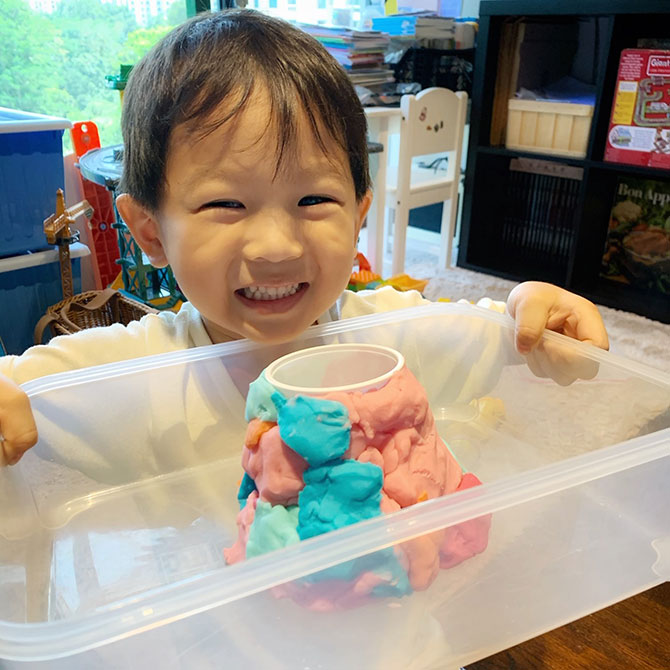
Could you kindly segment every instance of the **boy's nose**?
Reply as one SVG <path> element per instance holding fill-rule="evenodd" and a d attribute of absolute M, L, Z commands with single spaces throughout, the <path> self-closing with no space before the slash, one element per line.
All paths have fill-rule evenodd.
<path fill-rule="evenodd" d="M 303 245 L 297 234 L 296 222 L 284 216 L 270 215 L 261 217 L 248 227 L 246 243 L 244 249 L 245 256 L 250 260 L 263 260 L 271 262 L 278 262 L 296 259 L 303 255 Z"/>

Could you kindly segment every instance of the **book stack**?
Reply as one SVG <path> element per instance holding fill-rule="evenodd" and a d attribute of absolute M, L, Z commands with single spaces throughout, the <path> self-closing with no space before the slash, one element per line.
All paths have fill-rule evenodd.
<path fill-rule="evenodd" d="M 393 38 L 409 39 L 418 42 L 418 46 L 440 49 L 456 49 L 456 26 L 454 18 L 438 16 L 432 12 L 421 11 L 414 13 L 399 14 L 372 19 L 372 28 L 387 33 Z"/>
<path fill-rule="evenodd" d="M 394 81 L 393 72 L 385 64 L 384 59 L 389 43 L 389 35 L 377 30 L 361 31 L 345 28 L 321 26 L 305 24 L 297 24 L 301 28 L 310 34 L 323 44 L 328 51 L 346 71 L 354 84 L 369 88 Z"/>

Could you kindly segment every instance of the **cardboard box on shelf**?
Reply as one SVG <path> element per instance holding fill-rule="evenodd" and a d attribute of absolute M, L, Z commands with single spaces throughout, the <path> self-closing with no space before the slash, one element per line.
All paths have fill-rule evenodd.
<path fill-rule="evenodd" d="M 622 51 L 604 156 L 605 161 L 653 167 L 670 168 L 670 51 L 655 49 L 627 49 Z"/>

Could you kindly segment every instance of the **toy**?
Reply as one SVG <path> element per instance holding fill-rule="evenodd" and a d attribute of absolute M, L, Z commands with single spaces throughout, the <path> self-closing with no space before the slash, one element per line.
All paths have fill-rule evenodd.
<path fill-rule="evenodd" d="M 119 91 L 120 101 L 121 105 L 123 101 L 124 92 L 128 79 L 130 73 L 134 65 L 124 64 L 119 65 L 119 75 L 105 75 L 106 85 L 107 88 Z"/>
<path fill-rule="evenodd" d="M 69 246 L 80 239 L 79 232 L 70 230 L 70 227 L 79 216 L 83 215 L 90 219 L 93 211 L 88 201 L 84 200 L 67 209 L 65 207 L 63 190 L 58 188 L 56 199 L 56 212 L 47 218 L 43 224 L 45 236 L 49 244 L 54 244 L 58 246 L 62 290 L 64 298 L 70 298 L 74 294 Z"/>
<path fill-rule="evenodd" d="M 355 263 L 358 267 L 358 271 L 352 272 L 347 289 L 353 291 L 358 291 L 370 289 L 375 289 L 385 286 L 391 286 L 396 289 L 402 291 L 415 290 L 422 292 L 426 287 L 428 280 L 413 279 L 408 274 L 399 274 L 384 281 L 379 274 L 372 272 L 370 264 L 366 257 L 360 251 L 356 256 Z"/>
<path fill-rule="evenodd" d="M 120 269 L 118 264 L 119 250 L 116 231 L 113 227 L 115 220 L 114 205 L 110 192 L 103 186 L 87 179 L 80 174 L 83 194 L 93 206 L 93 214 L 90 218 L 90 241 L 93 247 L 92 251 L 95 269 L 99 279 L 98 288 L 103 288 L 111 284 L 118 274 Z M 96 124 L 90 121 L 74 123 L 71 132 L 72 141 L 78 160 L 89 151 L 100 148 L 100 140 Z"/>
<path fill-rule="evenodd" d="M 69 245 L 79 240 L 79 232 L 69 228 L 80 215 L 90 218 L 93 211 L 88 201 L 84 200 L 69 208 L 65 208 L 63 191 L 58 188 L 56 202 L 56 212 L 44 220 L 43 227 L 47 242 L 58 246 L 63 301 L 48 307 L 46 313 L 39 320 L 35 326 L 33 338 L 35 344 L 41 344 L 44 332 L 48 326 L 54 336 L 74 333 L 86 328 L 122 323 L 124 325 L 156 310 L 135 300 L 130 299 L 115 290 L 89 291 L 75 295 L 74 292 Z"/>
<path fill-rule="evenodd" d="M 354 266 L 358 265 L 358 271 L 352 272 L 347 288 L 348 290 L 357 291 L 372 288 L 376 288 L 380 283 L 382 279 L 380 274 L 372 272 L 370 264 L 366 257 L 362 253 L 358 252 L 355 258 Z"/>
<path fill-rule="evenodd" d="M 62 188 L 65 182 L 64 161 L 62 146 L 63 131 L 72 125 L 67 119 L 0 107 L 0 258 L 48 249 L 43 236 L 42 222 L 53 210 L 53 195 L 57 188 Z M 5 92 L 4 83 L 0 88 Z"/>
<path fill-rule="evenodd" d="M 177 311 L 184 299 L 170 267 L 157 268 L 148 263 L 144 254 L 115 210 L 115 221 L 112 225 L 116 232 L 119 250 L 119 258 L 117 262 L 121 270 L 120 275 L 112 283 L 112 288 L 120 289 L 130 296 L 158 310 L 168 309 Z M 83 177 L 106 188 L 115 197 L 123 166 L 123 145 L 113 145 L 97 149 L 92 149 L 82 156 L 78 164 Z"/>
<path fill-rule="evenodd" d="M 250 385 L 246 408 L 248 426 L 242 458 L 245 473 L 239 488 L 238 540 L 223 552 L 227 563 L 233 563 L 296 543 L 301 540 L 480 484 L 478 478 L 462 469 L 438 434 L 425 391 L 406 366 L 401 353 L 387 347 L 367 344 L 334 344 L 298 351 L 276 360 Z M 428 588 L 441 568 L 449 568 L 486 549 L 490 520 L 488 516 L 363 557 L 274 589 L 277 596 L 286 596 L 311 609 L 323 611 L 358 606 L 375 597 L 400 597 Z"/>
<path fill-rule="evenodd" d="M 428 283 L 428 280 L 415 279 L 406 274 L 399 274 L 381 282 L 378 287 L 387 286 L 391 286 L 396 289 L 402 291 L 416 290 L 422 292 Z"/>

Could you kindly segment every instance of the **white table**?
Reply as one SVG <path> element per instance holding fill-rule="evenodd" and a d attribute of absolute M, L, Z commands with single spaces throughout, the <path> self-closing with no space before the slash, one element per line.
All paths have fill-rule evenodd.
<path fill-rule="evenodd" d="M 381 274 L 383 270 L 383 256 L 384 234 L 386 182 L 387 168 L 390 154 L 389 149 L 390 137 L 394 134 L 399 134 L 400 130 L 401 111 L 399 107 L 369 107 L 364 108 L 368 123 L 368 134 L 371 141 L 380 143 L 383 147 L 382 151 L 373 155 L 377 158 L 378 166 L 372 175 L 373 201 L 367 217 L 367 246 L 366 255 L 371 264 L 372 270 Z"/>

